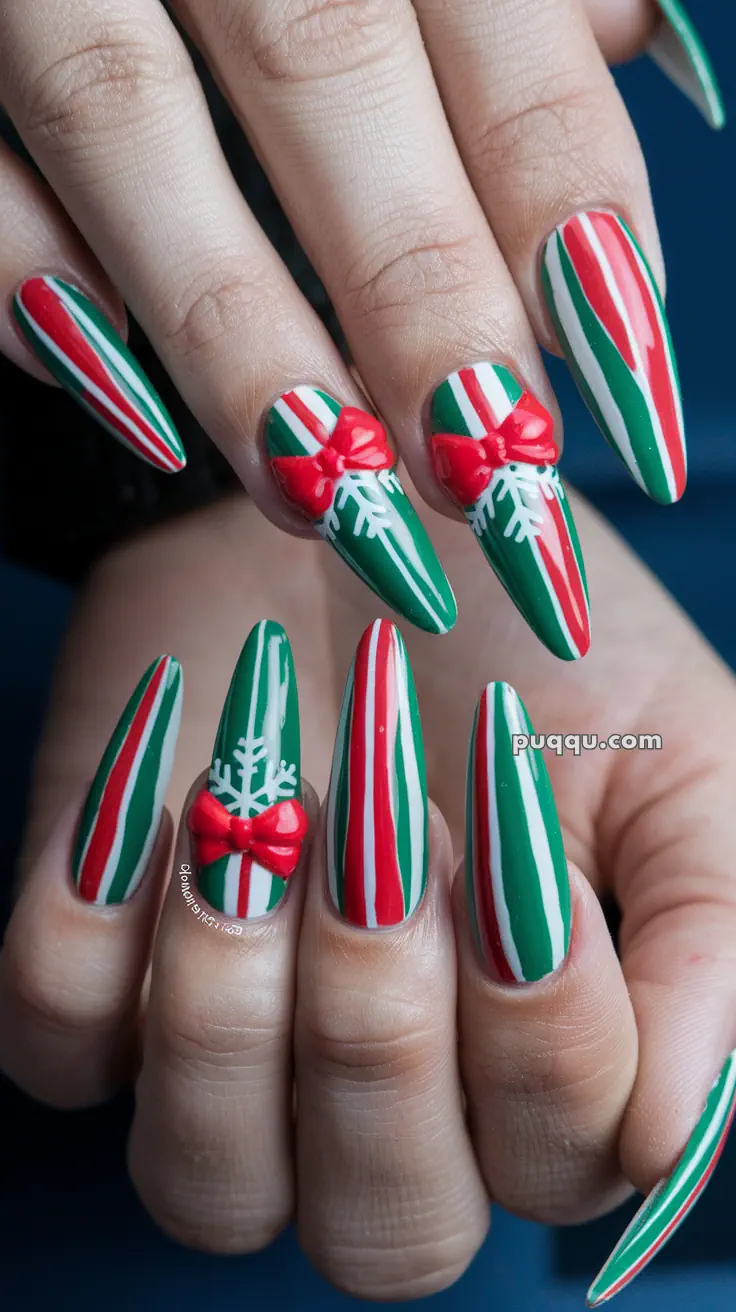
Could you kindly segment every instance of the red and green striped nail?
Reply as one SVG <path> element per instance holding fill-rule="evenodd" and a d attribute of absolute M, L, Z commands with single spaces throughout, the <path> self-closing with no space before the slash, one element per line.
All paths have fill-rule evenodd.
<path fill-rule="evenodd" d="M 572 660 L 584 655 L 590 644 L 589 606 L 584 567 L 575 525 L 556 465 L 559 456 L 552 417 L 504 366 L 483 362 L 455 371 L 434 391 L 430 414 L 434 466 L 438 479 L 462 509 L 485 555 L 510 596 L 537 636 L 561 659 Z"/>
<path fill-rule="evenodd" d="M 290 643 L 281 625 L 264 619 L 251 630 L 238 660 L 221 716 L 206 788 L 196 797 L 188 817 L 200 890 L 215 909 L 232 918 L 253 919 L 275 911 L 285 894 L 288 879 L 296 870 L 307 829 L 307 817 L 301 805 L 299 712 L 296 679 Z"/>
<path fill-rule="evenodd" d="M 75 846 L 72 867 L 74 881 L 81 896 L 92 904 L 123 903 L 134 893 L 144 875 L 157 836 L 174 757 L 182 706 L 182 671 L 176 659 L 163 655 L 149 667 L 137 686 L 107 746 L 85 802 Z"/>
<path fill-rule="evenodd" d="M 16 292 L 13 304 L 15 318 L 22 333 L 38 358 L 61 385 L 113 436 L 150 464 L 166 472 L 178 472 L 186 463 L 185 452 L 170 416 L 161 399 L 122 340 L 96 306 L 76 287 L 50 274 L 25 279 Z"/>
<path fill-rule="evenodd" d="M 351 924 L 372 929 L 398 925 L 416 910 L 426 886 L 428 854 L 428 812 L 423 741 L 413 678 L 404 642 L 396 627 L 387 620 L 376 620 L 362 636 L 346 685 L 335 746 L 328 799 L 326 828 L 328 883 L 332 904 Z"/>
<path fill-rule="evenodd" d="M 655 0 L 662 12 L 662 20 L 647 47 L 647 52 L 676 87 L 700 110 L 710 127 L 717 130 L 725 125 L 726 113 L 716 75 L 705 47 L 681 0 Z"/>
<path fill-rule="evenodd" d="M 597 1307 L 611 1299 L 629 1284 L 660 1251 L 694 1206 L 711 1178 L 723 1150 L 736 1109 L 736 1049 L 727 1059 L 712 1089 L 700 1118 L 677 1164 L 670 1175 L 657 1184 L 641 1206 L 588 1291 L 587 1302 L 589 1307 Z"/>
<path fill-rule="evenodd" d="M 457 616 L 456 600 L 426 531 L 394 471 L 395 458 L 380 422 L 367 412 L 341 403 L 311 386 L 299 386 L 281 395 L 271 408 L 266 424 L 265 442 L 271 465 L 285 498 L 312 520 L 318 532 L 374 592 L 398 613 L 425 631 L 441 635 L 453 627 Z"/>
<path fill-rule="evenodd" d="M 622 218 L 608 211 L 583 211 L 558 226 L 548 239 L 543 250 L 542 287 L 557 336 L 579 388 L 601 430 L 640 487 L 657 502 L 670 505 L 684 494 L 687 474 L 684 429 L 678 373 L 663 302 L 643 252 Z"/>
<path fill-rule="evenodd" d="M 532 736 L 533 730 L 519 696 L 507 683 L 497 682 L 486 686 L 476 710 L 470 746 L 467 782 L 465 880 L 471 923 L 479 956 L 487 972 L 495 981 L 512 985 L 538 981 L 558 969 L 568 953 L 571 920 L 569 883 L 563 843 L 551 786 L 541 752 L 530 746 L 519 750 L 514 741 L 521 735 Z"/>

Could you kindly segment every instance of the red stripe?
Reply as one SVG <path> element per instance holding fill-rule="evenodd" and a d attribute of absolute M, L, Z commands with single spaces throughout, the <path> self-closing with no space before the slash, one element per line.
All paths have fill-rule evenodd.
<path fill-rule="evenodd" d="M 240 918 L 247 918 L 251 879 L 251 873 L 252 859 L 247 853 L 241 856 L 238 887 L 236 915 Z"/>
<path fill-rule="evenodd" d="M 583 292 L 596 315 L 608 332 L 620 354 L 631 371 L 635 373 L 636 365 L 627 328 L 613 299 L 597 254 L 592 246 L 579 217 L 574 217 L 562 228 L 562 239 L 572 262 Z M 598 236 L 602 237 L 600 219 L 610 217 L 600 214 L 587 214 Z M 615 279 L 619 283 L 618 266 L 620 262 L 620 243 L 611 262 Z M 635 312 L 631 321 L 636 327 L 637 319 Z"/>
<path fill-rule="evenodd" d="M 358 925 L 366 925 L 366 913 L 364 883 L 364 866 L 363 821 L 366 780 L 365 732 L 366 722 L 366 702 L 368 683 L 368 654 L 371 631 L 370 627 L 362 636 L 356 652 L 352 706 L 349 726 L 348 781 L 348 812 L 343 863 L 343 912 L 349 920 Z"/>
<path fill-rule="evenodd" d="M 590 626 L 588 609 L 583 582 L 564 513 L 556 494 L 552 500 L 547 500 L 540 490 L 539 498 L 543 520 L 537 542 L 544 566 L 558 600 L 573 641 L 582 657 L 590 646 Z"/>
<path fill-rule="evenodd" d="M 90 901 L 94 901 L 98 893 L 101 880 L 114 843 L 120 819 L 120 810 L 129 776 L 160 686 L 165 676 L 167 659 L 163 658 L 158 664 L 144 692 L 108 777 L 93 824 L 92 833 L 78 880 L 78 889 L 81 896 Z"/>
<path fill-rule="evenodd" d="M 291 391 L 284 394 L 281 398 L 315 438 L 323 445 L 329 442 L 330 434 L 326 427 L 298 395 L 295 391 Z"/>
<path fill-rule="evenodd" d="M 474 827 L 473 856 L 474 860 L 473 883 L 475 894 L 476 921 L 487 964 L 495 970 L 500 981 L 513 983 L 517 980 L 509 965 L 504 952 L 495 907 L 492 878 L 489 805 L 489 766 L 487 750 L 488 712 L 488 697 L 494 695 L 492 690 L 485 689 L 480 699 L 475 738 L 474 785 L 474 803 L 473 807 Z"/>
<path fill-rule="evenodd" d="M 113 379 L 98 352 L 87 339 L 70 312 L 56 293 L 43 278 L 33 278 L 24 283 L 19 291 L 20 301 L 31 317 L 85 376 L 92 380 L 111 402 L 142 430 L 155 446 L 155 454 L 144 448 L 134 434 L 124 427 L 116 416 L 108 412 L 100 402 L 84 393 L 84 399 L 114 427 L 126 441 L 148 458 L 160 462 L 162 468 L 171 469 L 172 455 L 163 439 L 150 425 L 142 414 L 133 407 Z"/>
<path fill-rule="evenodd" d="M 393 627 L 388 621 L 379 621 L 379 634 L 376 649 L 375 691 L 373 812 L 376 886 L 375 894 L 376 916 L 378 925 L 393 925 L 402 922 L 406 913 L 398 856 L 397 838 L 392 805 L 392 780 L 395 769 L 395 751 L 398 720 L 397 677 Z"/>
<path fill-rule="evenodd" d="M 475 372 L 472 368 L 463 368 L 458 371 L 460 380 L 470 401 L 482 422 L 486 431 L 490 433 L 497 429 L 497 421 L 495 417 Z"/>

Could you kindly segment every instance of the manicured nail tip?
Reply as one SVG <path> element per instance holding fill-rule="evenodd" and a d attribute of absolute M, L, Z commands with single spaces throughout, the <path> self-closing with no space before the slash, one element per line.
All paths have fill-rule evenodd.
<path fill-rule="evenodd" d="M 300 734 L 297 688 L 290 642 L 280 624 L 262 619 L 249 634 L 234 671 L 220 721 L 206 788 L 196 797 L 188 817 L 200 890 L 214 908 L 229 917 L 248 919 L 264 916 L 277 908 L 285 893 L 288 880 L 297 867 L 308 826 L 306 814 L 301 805 Z"/>
<path fill-rule="evenodd" d="M 638 1210 L 588 1291 L 588 1306 L 595 1307 L 611 1299 L 628 1285 L 661 1250 L 695 1205 L 712 1176 L 726 1142 L 736 1109 L 736 1049 L 730 1054 L 712 1088 L 703 1111 L 678 1162 L 671 1173 L 657 1184 Z"/>
<path fill-rule="evenodd" d="M 438 479 L 465 514 L 483 552 L 512 599 L 539 639 L 559 658 L 572 661 L 585 654 L 590 644 L 590 615 L 584 566 L 575 524 L 556 466 L 559 454 L 551 415 L 505 366 L 483 362 L 455 371 L 434 391 L 430 413 L 434 467 Z"/>
<path fill-rule="evenodd" d="M 530 746 L 519 747 L 519 735 L 531 736 L 534 732 L 519 696 L 507 683 L 495 682 L 486 686 L 476 711 L 470 745 L 467 783 L 465 879 L 471 923 L 479 955 L 488 973 L 496 982 L 513 985 L 537 982 L 559 970 L 569 949 L 571 917 L 569 881 L 561 833 L 551 786 L 541 752 Z"/>
<path fill-rule="evenodd" d="M 642 489 L 656 501 L 668 505 L 683 496 L 687 478 L 685 437 L 677 367 L 662 299 L 643 253 L 624 220 L 610 211 L 594 210 L 580 212 L 558 226 L 544 244 L 541 285 L 560 344 L 581 392 L 604 435 Z"/>
<path fill-rule="evenodd" d="M 182 444 L 164 404 L 125 344 L 96 306 L 76 287 L 50 274 L 28 278 L 17 288 L 13 304 L 15 318 L 26 340 L 38 358 L 55 378 L 104 428 L 141 458 L 161 471 L 172 473 L 180 471 L 187 462 Z"/>
<path fill-rule="evenodd" d="M 650 56 L 679 90 L 698 108 L 708 124 L 718 131 L 725 125 L 726 113 L 718 81 L 706 49 L 687 11 L 679 0 L 656 0 L 664 18 L 647 48 Z"/>
<path fill-rule="evenodd" d="M 104 753 L 84 805 L 72 860 L 73 880 L 82 899 L 100 905 L 124 902 L 134 893 L 144 875 L 157 837 L 173 762 L 181 715 L 183 685 L 181 667 L 173 657 L 161 656 L 146 671 L 128 702 Z"/>
<path fill-rule="evenodd" d="M 327 394 L 309 386 L 299 386 L 281 395 L 270 409 L 265 428 L 265 444 L 273 472 L 287 501 L 312 520 L 318 532 L 377 595 L 401 616 L 428 632 L 440 634 L 451 630 L 458 615 L 454 595 L 426 531 L 394 471 L 395 459 L 381 422 L 367 412 L 341 404 Z"/>
<path fill-rule="evenodd" d="M 338 913 L 355 926 L 375 929 L 396 926 L 411 916 L 420 903 L 426 885 L 428 856 L 428 810 L 423 742 L 414 682 L 404 642 L 396 626 L 384 619 L 375 621 L 362 635 L 346 685 L 336 740 L 327 805 L 326 828 L 328 884 L 331 901 Z"/>

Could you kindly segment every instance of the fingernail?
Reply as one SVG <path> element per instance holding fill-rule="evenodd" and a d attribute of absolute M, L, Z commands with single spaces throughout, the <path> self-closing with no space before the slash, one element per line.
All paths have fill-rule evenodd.
<path fill-rule="evenodd" d="M 538 981 L 560 968 L 567 954 L 570 938 L 570 894 L 566 860 L 552 789 L 541 752 L 530 746 L 515 751 L 519 735 L 531 736 L 534 732 L 519 696 L 507 683 L 489 683 L 481 696 L 476 713 L 470 745 L 467 787 L 465 879 L 471 922 L 480 958 L 489 975 L 497 982 L 513 985 Z"/>
<path fill-rule="evenodd" d="M 485 555 L 510 596 L 537 636 L 559 657 L 570 660 L 584 655 L 590 644 L 589 608 L 584 567 L 575 525 L 556 466 L 559 454 L 551 415 L 506 367 L 484 362 L 453 372 L 434 392 L 430 412 L 433 460 L 437 478 L 462 509 Z"/>
<path fill-rule="evenodd" d="M 308 825 L 306 814 L 301 805 L 300 732 L 297 687 L 290 643 L 281 625 L 263 619 L 250 632 L 235 669 L 220 720 L 207 785 L 196 797 L 188 816 L 200 891 L 213 907 L 228 916 L 241 919 L 261 917 L 276 909 L 284 896 L 288 880 L 297 867 Z"/>
<path fill-rule="evenodd" d="M 665 74 L 684 95 L 698 108 L 712 128 L 719 129 L 725 125 L 726 118 L 725 109 L 717 79 L 706 49 L 685 8 L 678 0 L 656 0 L 663 15 L 663 20 L 648 45 L 647 52 Z"/>
<path fill-rule="evenodd" d="M 76 287 L 56 277 L 44 275 L 26 279 L 16 291 L 13 304 L 15 318 L 24 337 L 38 358 L 61 385 L 110 433 L 144 460 L 164 472 L 178 472 L 186 463 L 186 455 L 174 425 L 162 401 L 125 344 L 96 306 Z"/>
<path fill-rule="evenodd" d="M 736 1049 L 727 1059 L 712 1089 L 700 1118 L 677 1164 L 670 1175 L 656 1184 L 641 1206 L 588 1291 L 587 1301 L 588 1307 L 597 1307 L 620 1293 L 660 1251 L 694 1206 L 711 1178 L 725 1144 L 736 1108 Z"/>
<path fill-rule="evenodd" d="M 394 471 L 395 457 L 388 445 L 384 428 L 372 415 L 355 407 L 344 406 L 325 393 L 309 386 L 299 386 L 279 397 L 269 411 L 264 437 L 271 465 L 285 498 L 311 520 L 319 533 L 378 596 L 403 617 L 429 633 L 446 633 L 455 623 L 457 611 L 454 595 L 427 533 Z"/>
<path fill-rule="evenodd" d="M 84 805 L 72 860 L 72 874 L 79 894 L 87 901 L 101 905 L 125 902 L 136 890 L 144 874 L 157 837 L 178 736 L 182 702 L 182 674 L 180 664 L 170 656 L 160 656 L 146 671 L 130 699 L 104 753 Z"/>
<path fill-rule="evenodd" d="M 424 750 L 414 682 L 404 642 L 396 626 L 385 620 L 376 620 L 363 634 L 346 683 L 333 759 L 326 818 L 328 885 L 333 907 L 353 925 L 373 929 L 398 925 L 415 912 L 426 886 L 428 853 L 428 812 Z"/>
<path fill-rule="evenodd" d="M 557 336 L 579 388 L 601 430 L 640 487 L 656 501 L 667 505 L 680 499 L 686 485 L 686 453 L 678 374 L 663 303 L 646 259 L 627 225 L 617 215 L 606 211 L 583 211 L 558 226 L 548 239 L 543 251 L 542 278 L 544 293 Z"/>

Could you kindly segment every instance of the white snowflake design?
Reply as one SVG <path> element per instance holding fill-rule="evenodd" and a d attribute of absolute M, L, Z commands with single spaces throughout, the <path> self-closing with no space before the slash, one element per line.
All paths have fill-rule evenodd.
<path fill-rule="evenodd" d="M 247 739 L 241 736 L 232 755 L 238 764 L 235 773 L 240 780 L 240 785 L 233 780 L 231 763 L 216 759 L 209 773 L 208 790 L 222 801 L 227 810 L 243 817 L 260 814 L 277 801 L 295 796 L 297 790 L 296 765 L 282 760 L 278 764 L 269 758 L 264 738 Z M 264 766 L 263 781 L 258 788 L 251 787 L 258 766 Z"/>
<path fill-rule="evenodd" d="M 341 478 L 332 505 L 315 527 L 321 536 L 328 541 L 334 541 L 340 527 L 339 513 L 351 500 L 358 510 L 351 536 L 358 538 L 364 535 L 370 540 L 379 536 L 390 527 L 387 507 L 376 500 L 376 481 L 387 490 L 401 491 L 401 484 L 392 470 L 383 470 L 376 474 L 364 474 L 352 473 Z"/>
<path fill-rule="evenodd" d="M 476 536 L 481 536 L 496 517 L 496 505 L 507 497 L 511 497 L 512 513 L 504 530 L 504 537 L 511 537 L 518 545 L 539 536 L 544 518 L 539 507 L 540 495 L 549 501 L 558 496 L 562 501 L 564 494 L 558 472 L 554 466 L 545 466 L 543 472 L 524 464 L 506 465 L 495 472 L 490 482 L 467 515 L 468 522 Z"/>

